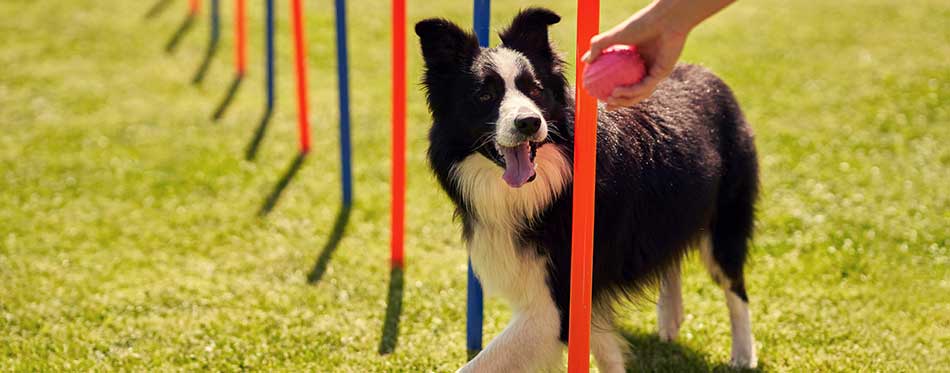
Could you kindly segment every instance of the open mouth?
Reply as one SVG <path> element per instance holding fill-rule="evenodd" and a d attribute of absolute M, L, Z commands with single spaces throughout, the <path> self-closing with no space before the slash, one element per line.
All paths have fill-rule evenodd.
<path fill-rule="evenodd" d="M 534 142 L 524 142 L 513 147 L 507 147 L 496 145 L 497 150 L 502 155 L 505 170 L 503 175 L 503 179 L 510 187 L 517 188 L 535 180 L 536 176 L 535 165 L 534 161 L 537 153 L 537 149 L 540 143 Z"/>

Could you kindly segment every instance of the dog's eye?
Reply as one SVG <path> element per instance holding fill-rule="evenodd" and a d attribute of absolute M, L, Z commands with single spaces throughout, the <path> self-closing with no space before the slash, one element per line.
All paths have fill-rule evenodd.
<path fill-rule="evenodd" d="M 528 92 L 531 97 L 535 99 L 537 99 L 541 98 L 543 91 L 543 87 L 540 82 L 541 81 L 535 80 L 531 86 Z"/>
<path fill-rule="evenodd" d="M 483 92 L 478 95 L 478 100 L 483 103 L 487 103 L 492 101 L 494 100 L 494 96 L 492 93 L 488 92 Z"/>

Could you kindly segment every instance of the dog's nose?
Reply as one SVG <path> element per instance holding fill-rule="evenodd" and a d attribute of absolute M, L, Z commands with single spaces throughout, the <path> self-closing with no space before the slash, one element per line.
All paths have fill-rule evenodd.
<path fill-rule="evenodd" d="M 537 132 L 540 127 L 541 123 L 541 119 L 537 117 L 523 117 L 525 118 L 520 118 L 515 121 L 515 126 L 519 132 L 527 136 L 532 136 Z"/>

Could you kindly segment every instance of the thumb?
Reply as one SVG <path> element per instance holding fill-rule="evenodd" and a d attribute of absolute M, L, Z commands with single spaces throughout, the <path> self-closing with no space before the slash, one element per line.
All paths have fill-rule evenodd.
<path fill-rule="evenodd" d="M 614 44 L 614 34 L 609 31 L 593 36 L 590 41 L 590 49 L 582 56 L 582 61 L 586 63 L 590 63 L 596 59 L 602 52 L 606 48 Z"/>
<path fill-rule="evenodd" d="M 642 42 L 650 37 L 654 30 L 650 30 L 648 25 L 636 15 L 632 18 L 609 30 L 594 36 L 590 41 L 590 50 L 582 57 L 582 61 L 586 63 L 590 63 L 600 55 L 604 49 L 616 44 L 635 45 Z"/>

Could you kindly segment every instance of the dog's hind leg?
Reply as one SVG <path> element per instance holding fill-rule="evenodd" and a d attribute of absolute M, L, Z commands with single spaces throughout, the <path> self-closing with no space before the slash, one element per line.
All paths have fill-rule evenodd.
<path fill-rule="evenodd" d="M 713 278 L 724 291 L 730 318 L 732 337 L 732 352 L 730 364 L 735 367 L 754 368 L 757 364 L 748 299 L 744 278 L 744 267 L 754 227 L 755 206 L 758 192 L 758 165 L 752 131 L 746 123 L 730 90 L 722 83 L 720 94 L 721 113 L 716 116 L 715 125 L 719 130 L 722 173 L 714 213 L 710 222 L 709 233 L 702 238 L 700 250 L 702 259 Z"/>
<path fill-rule="evenodd" d="M 676 339 L 681 325 L 683 321 L 683 310 L 681 286 L 680 262 L 674 262 L 663 274 L 660 281 L 660 286 L 659 297 L 657 303 L 658 333 L 660 340 L 668 342 Z"/>
<path fill-rule="evenodd" d="M 715 240 L 711 242 L 708 238 L 704 238 L 700 248 L 703 262 L 707 268 L 714 280 L 724 291 L 730 319 L 732 339 L 732 349 L 730 365 L 739 368 L 753 368 L 757 366 L 757 360 L 751 326 L 751 317 L 742 272 L 742 268 L 740 264 L 737 270 L 728 266 L 730 259 L 724 258 Z M 718 244 L 723 245 L 732 240 L 728 239 L 720 239 Z M 735 264 L 734 257 L 731 264 Z"/>

